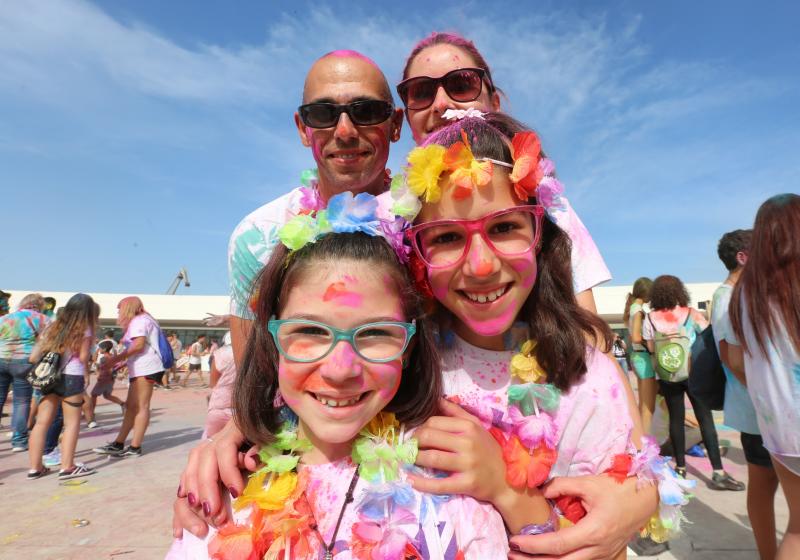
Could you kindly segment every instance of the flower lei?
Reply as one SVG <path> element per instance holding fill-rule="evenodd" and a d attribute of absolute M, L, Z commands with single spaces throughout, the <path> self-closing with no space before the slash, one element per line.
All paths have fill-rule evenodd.
<path fill-rule="evenodd" d="M 278 230 L 278 238 L 289 250 L 296 251 L 329 233 L 348 233 L 361 232 L 371 236 L 383 237 L 394 250 L 401 262 L 407 262 L 411 249 L 404 241 L 404 232 L 411 224 L 391 211 L 392 198 L 390 193 L 384 193 L 376 197 L 368 193 L 360 193 L 356 195 L 348 191 L 330 197 L 326 208 L 314 188 L 302 188 L 301 211 Z"/>
<path fill-rule="evenodd" d="M 507 394 L 509 415 L 512 423 L 511 433 L 507 436 L 498 428 L 493 427 L 489 430 L 501 446 L 506 467 L 506 481 L 514 488 L 534 488 L 542 485 L 547 479 L 556 460 L 557 435 L 554 416 L 560 401 L 560 392 L 555 386 L 545 383 L 546 375 L 533 354 L 536 345 L 536 341 L 528 340 L 522 346 L 520 352 L 513 357 L 509 366 L 511 374 L 523 383 L 510 385 Z"/>
<path fill-rule="evenodd" d="M 448 173 L 448 180 L 444 187 L 452 189 L 454 198 L 461 199 L 469 196 L 478 188 L 488 185 L 491 181 L 494 165 L 512 168 L 509 177 L 514 187 L 514 192 L 521 201 L 526 201 L 531 197 L 537 197 L 538 202 L 545 207 L 549 215 L 562 207 L 560 196 L 563 192 L 563 185 L 554 175 L 556 165 L 549 159 L 542 156 L 540 139 L 534 131 L 517 132 L 512 139 L 512 150 L 513 165 L 489 158 L 476 158 L 472 152 L 466 132 L 462 130 L 461 135 L 462 139 L 448 148 L 435 144 L 414 148 L 408 155 L 405 172 L 394 177 L 390 189 L 394 202 L 392 212 L 412 222 L 419 212 L 421 205 L 420 200 L 432 203 L 439 202 L 442 194 L 441 178 L 443 173 Z M 471 109 L 463 111 L 448 110 L 444 116 L 449 119 L 484 118 L 480 111 Z"/>
<path fill-rule="evenodd" d="M 265 465 L 250 476 L 242 495 L 234 501 L 233 508 L 238 511 L 250 505 L 251 511 L 247 524 L 238 525 L 230 521 L 221 527 L 208 546 L 209 556 L 221 560 L 247 560 L 251 558 L 282 558 L 305 559 L 318 558 L 315 516 L 305 495 L 308 480 L 304 472 L 297 473 L 298 453 L 311 449 L 311 443 L 297 437 L 297 418 L 287 407 L 282 411 L 287 418 L 278 432 L 274 442 L 264 446 L 258 453 Z M 404 441 L 402 428 L 392 413 L 381 412 L 363 428 L 353 446 L 352 459 L 359 469 L 360 477 L 369 483 L 357 503 L 358 521 L 353 524 L 350 546 L 354 558 L 361 560 L 385 559 L 400 560 L 407 554 L 421 556 L 410 541 L 402 525 L 418 525 L 416 517 L 409 507 L 413 503 L 414 495 L 411 486 L 399 478 L 400 469 L 412 466 L 417 454 L 417 440 Z"/>
<path fill-rule="evenodd" d="M 520 352 L 514 355 L 509 365 L 511 375 L 523 383 L 510 385 L 507 394 L 509 415 L 512 425 L 511 434 L 506 436 L 495 426 L 489 430 L 501 446 L 506 464 L 506 478 L 509 484 L 517 489 L 537 487 L 546 481 L 557 458 L 557 436 L 554 416 L 560 402 L 560 391 L 552 385 L 545 383 L 546 374 L 534 356 L 536 341 L 529 340 L 522 344 Z M 637 487 L 657 483 L 660 499 L 659 509 L 641 530 L 641 536 L 648 536 L 657 542 L 664 542 L 677 535 L 684 517 L 681 509 L 692 496 L 689 491 L 695 486 L 696 481 L 688 481 L 678 476 L 669 464 L 669 457 L 661 457 L 655 438 L 643 437 L 641 450 L 632 449 L 629 453 L 615 455 L 606 473 L 620 483 L 631 476 L 637 476 Z M 577 522 L 587 514 L 579 499 L 571 496 L 562 496 L 554 502 L 562 527 Z"/>

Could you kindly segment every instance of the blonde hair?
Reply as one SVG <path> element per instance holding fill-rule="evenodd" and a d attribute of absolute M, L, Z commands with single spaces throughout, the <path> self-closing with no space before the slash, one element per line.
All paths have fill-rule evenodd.
<path fill-rule="evenodd" d="M 63 353 L 67 351 L 77 351 L 86 335 L 86 331 L 90 330 L 93 334 L 100 312 L 100 307 L 88 294 L 78 293 L 71 297 L 58 314 L 56 320 L 42 333 L 41 347 L 44 352 L 52 351 L 58 353 Z"/>
<path fill-rule="evenodd" d="M 43 297 L 40 293 L 32 293 L 24 296 L 18 305 L 18 310 L 23 310 L 27 309 L 40 312 L 44 309 L 45 305 L 45 301 Z"/>
<path fill-rule="evenodd" d="M 118 304 L 119 316 L 118 322 L 120 326 L 126 329 L 133 318 L 138 315 L 146 312 L 141 299 L 135 296 L 124 297 Z"/>

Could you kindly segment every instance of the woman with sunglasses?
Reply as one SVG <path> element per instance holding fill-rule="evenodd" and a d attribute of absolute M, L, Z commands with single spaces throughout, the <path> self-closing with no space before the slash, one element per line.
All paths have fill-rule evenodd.
<path fill-rule="evenodd" d="M 502 110 L 500 95 L 503 91 L 495 85 L 489 65 L 472 41 L 453 33 L 434 32 L 416 44 L 407 59 L 397 91 L 406 109 L 406 118 L 415 141 L 419 144 L 442 127 L 451 123 L 444 115 L 448 109 L 461 110 L 475 109 L 486 112 Z M 637 492 L 635 486 L 611 484 L 607 478 L 589 476 L 558 479 L 551 484 L 552 489 L 563 489 L 566 494 L 585 492 L 582 499 L 593 504 L 590 515 L 573 528 L 553 534 L 525 538 L 518 542 L 523 552 L 539 554 L 574 554 L 588 558 L 602 558 L 613 550 L 609 544 L 625 539 L 630 527 L 641 527 L 647 520 L 641 507 L 649 498 Z M 610 274 L 597 248 L 585 227 L 562 194 L 560 209 L 551 209 L 550 215 L 572 240 L 573 284 L 579 306 L 592 311 L 596 310 L 592 288 L 610 279 Z M 657 544 L 648 539 L 642 539 L 636 544 L 654 554 L 667 549 L 666 544 Z"/>
<path fill-rule="evenodd" d="M 500 90 L 495 86 L 488 64 L 472 42 L 456 34 L 435 32 L 416 44 L 406 62 L 403 73 L 403 79 L 397 87 L 397 91 L 406 109 L 406 117 L 416 144 L 421 144 L 429 135 L 449 122 L 443 115 L 448 109 L 465 110 L 472 108 L 484 112 L 501 111 Z M 573 245 L 572 258 L 575 291 L 580 305 L 591 311 L 597 311 L 591 288 L 609 280 L 611 276 L 591 236 L 566 199 L 562 195 L 560 208 L 552 210 L 552 214 L 559 226 L 569 234 Z"/>

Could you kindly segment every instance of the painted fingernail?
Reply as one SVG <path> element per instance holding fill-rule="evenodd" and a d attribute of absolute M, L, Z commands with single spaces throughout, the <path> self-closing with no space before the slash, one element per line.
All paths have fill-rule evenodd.
<path fill-rule="evenodd" d="M 516 551 L 520 551 L 520 549 L 519 545 L 513 542 L 510 542 L 509 545 L 510 549 Z"/>
<path fill-rule="evenodd" d="M 237 490 L 232 486 L 230 486 L 229 489 L 229 491 L 232 497 L 235 499 L 239 497 L 239 494 Z"/>
<path fill-rule="evenodd" d="M 210 515 L 210 504 L 206 501 L 205 500 L 202 504 L 202 508 L 205 515 L 208 516 Z"/>
<path fill-rule="evenodd" d="M 190 506 L 194 507 L 196 505 L 197 501 L 197 500 L 194 494 L 190 492 L 188 495 L 188 501 L 190 505 Z"/>

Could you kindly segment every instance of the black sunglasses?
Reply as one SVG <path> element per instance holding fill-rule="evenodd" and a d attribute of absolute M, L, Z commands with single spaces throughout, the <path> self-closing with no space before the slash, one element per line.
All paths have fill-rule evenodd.
<path fill-rule="evenodd" d="M 410 78 L 398 84 L 397 91 L 407 109 L 412 110 L 421 110 L 430 106 L 434 100 L 440 84 L 450 98 L 458 102 L 470 102 L 478 98 L 482 92 L 483 82 L 486 78 L 490 93 L 494 88 L 486 71 L 480 68 L 462 68 L 453 70 L 438 78 L 433 78 L 426 76 L 421 76 Z"/>
<path fill-rule="evenodd" d="M 342 113 L 346 113 L 355 125 L 374 125 L 384 122 L 392 115 L 394 108 L 392 103 L 381 100 L 361 100 L 345 104 L 337 104 L 320 102 L 301 105 L 298 109 L 299 116 L 305 125 L 312 128 L 327 128 L 336 126 Z"/>

